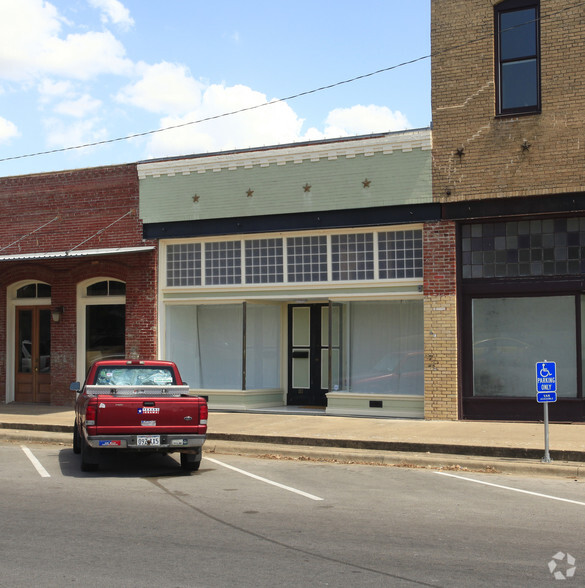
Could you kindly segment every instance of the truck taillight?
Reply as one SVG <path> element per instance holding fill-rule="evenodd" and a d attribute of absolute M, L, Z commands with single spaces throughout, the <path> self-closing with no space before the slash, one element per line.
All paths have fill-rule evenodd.
<path fill-rule="evenodd" d="M 87 426 L 95 426 L 97 418 L 97 399 L 93 398 L 95 399 L 91 399 L 86 408 L 86 413 L 85 417 Z"/>
<path fill-rule="evenodd" d="M 208 413 L 208 407 L 206 402 L 204 402 L 200 405 L 199 418 L 199 423 L 202 425 L 207 425 Z"/>

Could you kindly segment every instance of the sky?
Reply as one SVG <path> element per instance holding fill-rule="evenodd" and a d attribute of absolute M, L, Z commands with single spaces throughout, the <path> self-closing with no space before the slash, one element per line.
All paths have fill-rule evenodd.
<path fill-rule="evenodd" d="M 428 127 L 431 121 L 430 90 L 430 0 L 212 0 L 0 0 L 0 177 L 134 162 L 164 157 L 207 153 Z"/>

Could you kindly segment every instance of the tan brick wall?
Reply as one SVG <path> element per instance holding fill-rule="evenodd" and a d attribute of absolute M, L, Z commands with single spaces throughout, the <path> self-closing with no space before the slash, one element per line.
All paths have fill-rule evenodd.
<path fill-rule="evenodd" d="M 424 264 L 424 340 L 425 362 L 425 420 L 456 420 L 458 416 L 458 371 L 457 326 L 456 269 L 456 235 L 455 224 L 450 222 L 425 223 L 423 234 Z"/>
<path fill-rule="evenodd" d="M 542 112 L 538 115 L 495 117 L 494 28 L 493 0 L 431 0 L 432 80 L 433 150 L 433 193 L 435 200 L 445 202 L 471 199 L 567 193 L 585 190 L 585 138 L 583 134 L 585 115 L 585 10 L 576 2 L 576 8 L 570 9 L 572 3 L 565 0 L 544 0 L 540 1 L 541 17 L 541 90 Z M 522 146 L 525 140 L 530 147 L 526 151 Z M 457 150 L 463 148 L 463 155 L 459 156 Z"/>
<path fill-rule="evenodd" d="M 458 420 L 458 383 L 457 344 L 457 310 L 456 295 L 450 296 L 425 296 L 424 303 L 424 318 L 425 374 L 424 378 L 425 392 L 424 408 L 425 420 Z"/>

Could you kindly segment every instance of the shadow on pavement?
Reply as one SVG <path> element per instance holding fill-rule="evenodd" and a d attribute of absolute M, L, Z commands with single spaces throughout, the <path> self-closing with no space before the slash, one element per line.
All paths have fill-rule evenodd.
<path fill-rule="evenodd" d="M 187 472 L 181 469 L 179 461 L 179 453 L 174 458 L 172 454 L 164 455 L 156 453 L 138 453 L 104 452 L 100 457 L 99 468 L 94 472 L 81 472 L 81 457 L 75 454 L 71 448 L 59 450 L 59 465 L 63 476 L 82 478 L 148 478 L 197 476 L 216 468 L 202 468 L 196 472 Z"/>

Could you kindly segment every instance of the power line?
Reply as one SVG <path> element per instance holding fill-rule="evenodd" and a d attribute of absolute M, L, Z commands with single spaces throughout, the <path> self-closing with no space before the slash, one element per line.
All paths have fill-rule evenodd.
<path fill-rule="evenodd" d="M 114 143 L 147 136 L 219 119 L 289 101 L 302 97 L 348 84 L 433 58 L 462 48 L 494 36 L 491 32 L 484 35 L 457 45 L 451 46 L 441 51 L 435 52 L 368 73 L 364 74 L 285 97 L 232 111 L 162 128 L 94 142 L 73 146 L 15 156 L 0 158 L 0 162 L 10 161 L 27 158 L 64 152 Z M 547 19 L 558 16 L 563 13 L 585 5 L 585 0 L 572 6 L 568 6 L 548 15 Z M 542 21 L 544 17 L 540 17 L 536 20 Z"/>

